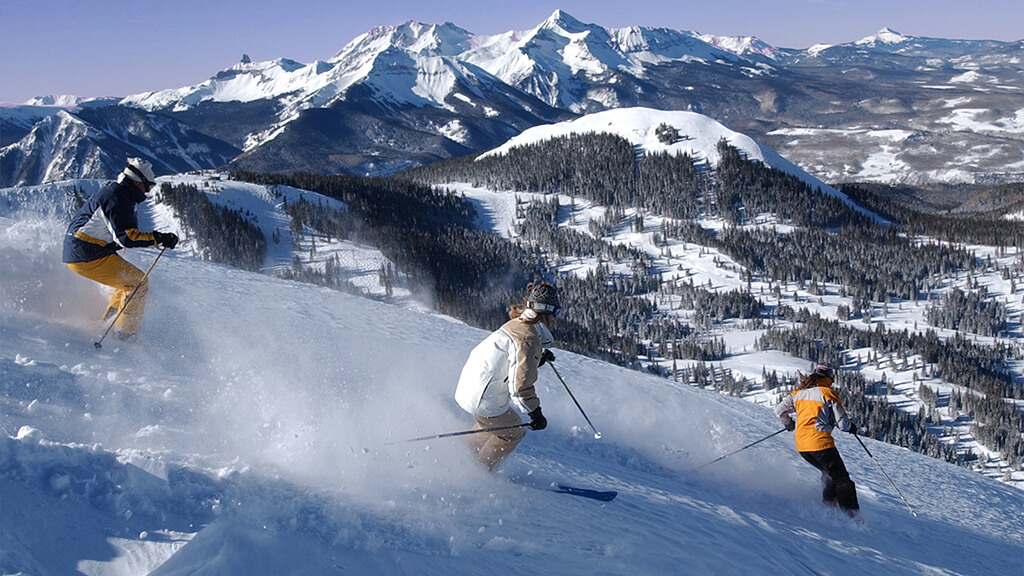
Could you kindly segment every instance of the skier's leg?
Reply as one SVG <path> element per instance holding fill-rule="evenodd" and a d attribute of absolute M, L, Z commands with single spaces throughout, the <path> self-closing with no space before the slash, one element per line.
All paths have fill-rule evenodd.
<path fill-rule="evenodd" d="M 823 455 L 825 451 L 816 451 L 814 452 L 800 452 L 800 455 L 810 464 L 820 471 L 821 475 L 822 497 L 823 502 L 831 504 L 835 503 L 837 499 L 837 494 L 835 484 L 835 480 L 829 472 L 826 465 L 823 460 Z"/>
<path fill-rule="evenodd" d="M 491 470 L 495 469 L 518 445 L 525 435 L 525 428 L 514 428 L 486 434 L 486 439 L 480 447 L 477 453 L 478 459 Z M 477 421 L 477 427 L 482 428 L 516 426 L 522 424 L 521 417 L 510 409 L 503 414 L 492 418 L 475 417 Z"/>
<path fill-rule="evenodd" d="M 840 507 L 848 511 L 854 511 L 859 510 L 859 503 L 857 497 L 855 484 L 852 480 L 837 449 L 833 447 L 822 452 L 821 463 L 832 479 L 835 494 L 838 499 Z"/>
<path fill-rule="evenodd" d="M 148 290 L 148 281 L 142 271 L 118 255 L 114 254 L 91 262 L 67 263 L 68 267 L 77 274 L 102 284 L 112 287 L 115 291 L 109 302 L 104 317 L 108 318 L 120 311 L 128 297 L 135 290 L 135 294 L 119 318 L 115 327 L 120 333 L 128 335 L 138 332 L 145 306 L 145 301 Z"/>

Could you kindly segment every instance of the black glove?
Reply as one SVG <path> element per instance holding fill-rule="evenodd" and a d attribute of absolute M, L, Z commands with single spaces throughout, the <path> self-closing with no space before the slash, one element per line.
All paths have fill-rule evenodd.
<path fill-rule="evenodd" d="M 856 435 L 858 431 L 858 427 L 856 423 L 852 420 L 850 420 L 850 426 L 847 432 Z"/>
<path fill-rule="evenodd" d="M 154 231 L 153 233 L 154 239 L 158 246 L 162 246 L 168 249 L 174 249 L 179 240 L 178 236 L 173 233 L 165 233 Z"/>
<path fill-rule="evenodd" d="M 529 413 L 531 420 L 528 425 L 530 429 L 536 431 L 543 430 L 547 425 L 547 419 L 543 416 L 540 406 L 538 408 Z"/>
<path fill-rule="evenodd" d="M 544 349 L 541 355 L 540 361 L 537 367 L 543 366 L 547 362 L 553 362 L 555 359 L 555 355 L 548 349 Z"/>
<path fill-rule="evenodd" d="M 796 426 L 795 422 L 791 420 L 789 422 L 785 424 L 785 430 L 790 431 L 794 431 Z"/>

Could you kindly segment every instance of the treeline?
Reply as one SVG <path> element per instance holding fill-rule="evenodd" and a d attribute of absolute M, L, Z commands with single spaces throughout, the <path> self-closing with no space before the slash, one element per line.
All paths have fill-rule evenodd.
<path fill-rule="evenodd" d="M 665 154 L 639 155 L 624 138 L 607 134 L 589 134 L 561 137 L 509 150 L 506 154 L 445 160 L 405 173 L 410 177 L 427 185 L 461 180 L 482 187 L 578 197 L 609 207 L 612 216 L 636 207 L 672 219 L 665 223 L 660 237 L 692 242 L 722 250 L 753 273 L 780 282 L 799 282 L 813 289 L 825 283 L 840 284 L 857 301 L 917 300 L 934 289 L 944 277 L 958 270 L 973 271 L 979 262 L 974 254 L 938 241 L 915 243 L 895 227 L 881 226 L 839 198 L 814 190 L 796 177 L 751 160 L 725 141 L 718 142 L 719 164 L 714 171 L 698 167 L 690 157 Z M 754 216 L 772 214 L 778 223 L 799 227 L 782 232 L 773 228 L 742 229 Z M 699 217 L 720 217 L 731 225 L 716 233 L 704 231 L 690 220 Z M 593 224 L 591 231 L 597 237 L 614 226 Z"/>
<path fill-rule="evenodd" d="M 843 294 L 862 304 L 857 312 L 867 311 L 869 301 L 918 300 L 925 297 L 951 275 L 960 270 L 975 270 L 977 258 L 967 251 L 936 243 L 915 244 L 891 229 L 852 225 L 833 231 L 811 228 L 802 228 L 783 233 L 773 229 L 727 229 L 707 242 L 728 254 L 749 271 L 776 282 L 793 282 L 815 294 L 823 293 L 825 283 L 843 286 Z"/>
<path fill-rule="evenodd" d="M 286 185 L 319 193 L 346 202 L 347 211 L 302 199 L 284 205 L 295 239 L 309 228 L 325 238 L 356 241 L 378 247 L 408 278 L 413 288 L 429 291 L 438 310 L 477 326 L 494 329 L 505 320 L 507 306 L 521 299 L 528 281 L 554 278 L 548 266 L 569 258 L 590 257 L 602 262 L 631 262 L 631 274 L 613 274 L 607 265 L 597 265 L 584 277 L 567 276 L 556 279 L 566 306 L 557 331 L 561 347 L 626 366 L 638 366 L 642 357 L 661 355 L 718 359 L 725 355 L 725 343 L 696 341 L 687 324 L 667 317 L 655 304 L 660 290 L 689 305 L 699 305 L 702 325 L 734 317 L 754 317 L 760 314 L 760 304 L 748 294 L 714 292 L 690 286 L 671 286 L 649 268 L 646 255 L 638 250 L 611 243 L 558 225 L 560 206 L 557 199 L 520 205 L 516 232 L 522 240 L 510 242 L 472 227 L 474 208 L 455 195 L 397 179 L 369 179 L 347 176 L 234 174 L 234 178 L 266 185 Z M 298 257 L 282 276 L 351 291 L 351 286 L 327 270 L 304 267 Z M 455 206 L 454 217 L 446 211 Z"/>
<path fill-rule="evenodd" d="M 841 200 L 813 189 L 798 178 L 750 160 L 724 140 L 717 144 L 720 162 L 714 171 L 689 156 L 664 153 L 640 154 L 630 142 L 619 136 L 601 133 L 564 136 L 513 148 L 501 155 L 472 156 L 442 161 L 408 171 L 405 175 L 423 183 L 432 184 L 456 181 L 490 189 L 564 195 L 586 199 L 598 205 L 622 209 L 640 209 L 674 219 L 689 220 L 701 217 L 720 217 L 730 224 L 746 224 L 752 216 L 767 213 L 799 226 L 829 227 L 867 222 L 866 218 Z"/>
<path fill-rule="evenodd" d="M 292 220 L 293 232 L 308 227 L 332 238 L 351 240 L 375 246 L 409 278 L 410 288 L 416 293 L 429 295 L 436 310 L 479 326 L 494 327 L 496 320 L 504 316 L 508 305 L 530 281 L 548 276 L 546 263 L 536 251 L 474 228 L 475 209 L 460 197 L 400 178 L 383 179 L 298 173 L 289 175 L 273 174 L 234 173 L 231 178 L 269 186 L 289 186 L 318 193 L 346 203 L 347 211 L 336 210 L 323 204 L 302 201 L 289 204 L 286 209 Z M 292 277 L 302 278 L 301 263 L 293 263 Z M 310 272 L 306 275 L 315 281 L 322 274 Z"/>
<path fill-rule="evenodd" d="M 657 155 L 637 157 L 637 152 L 630 142 L 618 136 L 601 133 L 559 137 L 533 144 L 513 148 L 503 155 L 471 156 L 437 162 L 405 173 L 409 177 L 425 183 L 468 182 L 475 186 L 498 190 L 514 190 L 536 193 L 553 193 L 584 198 L 596 204 L 607 206 L 641 208 L 679 218 L 694 218 L 701 212 L 703 198 L 700 192 L 707 178 L 688 156 Z"/>
<path fill-rule="evenodd" d="M 839 393 L 844 406 L 854 422 L 860 429 L 859 433 L 884 442 L 901 446 L 932 457 L 959 464 L 972 461 L 976 458 L 970 450 L 960 454 L 954 444 L 944 444 L 933 429 L 941 428 L 942 423 L 937 411 L 927 412 L 923 406 L 917 414 L 911 414 L 889 404 L 885 397 L 872 398 L 885 383 L 870 382 L 858 371 L 843 371 L 840 376 Z"/>
<path fill-rule="evenodd" d="M 731 224 L 747 224 L 752 217 L 765 214 L 773 214 L 780 222 L 811 229 L 829 229 L 843 227 L 863 227 L 871 223 L 868 218 L 840 199 L 813 188 L 795 176 L 770 167 L 760 162 L 751 161 L 738 150 L 722 139 L 716 147 L 720 158 L 711 188 L 716 193 L 716 204 L 720 207 L 717 214 Z"/>
<path fill-rule="evenodd" d="M 967 293 L 956 286 L 947 292 L 939 302 L 929 307 L 926 312 L 926 318 L 929 324 L 937 327 L 973 333 L 983 336 L 998 336 L 1007 329 L 1007 311 L 1003 304 L 992 299 L 984 286 Z"/>
<path fill-rule="evenodd" d="M 185 227 L 190 230 L 203 258 L 213 262 L 228 264 L 250 271 L 259 271 L 267 254 L 267 240 L 258 226 L 249 219 L 249 215 L 212 203 L 205 193 L 199 191 L 197 187 L 191 184 L 170 185 L 165 183 L 161 185 L 157 198 L 172 209 Z"/>
<path fill-rule="evenodd" d="M 561 206 L 557 196 L 553 196 L 545 201 L 530 202 L 521 208 L 517 197 L 517 217 L 519 221 L 515 229 L 521 239 L 546 251 L 557 263 L 572 258 L 599 258 L 605 261 L 619 262 L 630 261 L 635 266 L 646 267 L 646 255 L 639 250 L 601 240 L 599 236 L 586 234 L 559 225 L 559 213 Z M 619 221 L 609 221 L 607 225 L 618 225 Z M 594 222 L 598 227 L 603 225 L 599 222 Z"/>
<path fill-rule="evenodd" d="M 912 192 L 900 187 L 887 185 L 858 183 L 840 185 L 840 190 L 862 205 L 882 215 L 896 224 L 909 235 L 929 237 L 939 241 L 968 244 L 976 244 L 1005 248 L 1010 247 L 1019 248 L 1024 247 L 1024 222 L 1017 218 L 1005 218 L 1006 214 L 1024 211 L 1024 183 L 995 186 L 986 194 L 993 197 L 993 203 L 972 202 L 979 210 L 940 213 L 934 210 L 925 210 L 913 207 Z"/>
<path fill-rule="evenodd" d="M 560 200 L 554 196 L 546 200 L 534 201 L 518 211 L 517 235 L 528 243 L 545 251 L 546 259 L 556 265 L 564 263 L 571 258 L 592 258 L 599 262 L 584 277 L 565 275 L 558 280 L 564 301 L 568 303 L 564 322 L 559 324 L 558 337 L 564 348 L 627 366 L 639 366 L 643 358 L 657 367 L 658 358 L 715 360 L 723 358 L 726 352 L 724 342 L 696 337 L 690 327 L 675 315 L 659 307 L 658 303 L 670 299 L 679 307 L 694 311 L 692 321 L 698 328 L 709 329 L 716 323 L 735 318 L 746 319 L 759 318 L 762 305 L 750 294 L 738 291 L 718 292 L 684 283 L 665 282 L 660 273 L 651 268 L 648 257 L 644 252 L 576 231 L 559 225 Z M 608 263 L 628 264 L 629 273 L 612 273 Z M 615 219 L 606 225 L 617 226 L 622 222 Z M 613 208 L 611 218 L 621 218 Z"/>

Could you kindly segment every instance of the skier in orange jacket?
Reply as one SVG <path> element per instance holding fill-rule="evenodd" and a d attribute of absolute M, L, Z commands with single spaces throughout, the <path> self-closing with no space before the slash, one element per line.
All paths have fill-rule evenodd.
<path fill-rule="evenodd" d="M 836 447 L 831 432 L 837 427 L 846 432 L 856 433 L 856 427 L 848 417 L 836 391 L 831 388 L 834 378 L 834 371 L 827 365 L 818 365 L 810 375 L 801 375 L 796 389 L 782 400 L 774 409 L 775 414 L 779 417 L 787 430 L 794 431 L 796 447 L 801 456 L 821 472 L 823 500 L 828 504 L 840 507 L 851 516 L 855 516 L 859 508 L 855 486 Z M 790 415 L 795 413 L 795 419 Z"/>

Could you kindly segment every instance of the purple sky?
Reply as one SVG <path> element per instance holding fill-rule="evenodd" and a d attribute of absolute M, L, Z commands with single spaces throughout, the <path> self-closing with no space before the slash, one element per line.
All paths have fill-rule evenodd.
<path fill-rule="evenodd" d="M 566 0 L 559 2 L 524 0 L 498 2 L 457 0 L 386 0 L 382 2 L 327 0 L 0 0 L 0 102 L 20 103 L 39 95 L 118 96 L 197 84 L 237 62 L 244 52 L 257 62 L 283 57 L 305 63 L 329 58 L 352 39 L 377 25 L 394 25 L 413 20 L 429 23 L 451 22 L 471 32 L 486 35 L 533 28 L 559 7 L 583 22 L 614 28 L 634 25 L 689 30 L 720 35 L 752 35 L 778 47 L 805 48 L 818 43 L 837 44 L 859 40 L 887 26 L 906 35 L 946 38 L 1015 41 L 1024 38 L 1024 3 L 1020 0 L 644 0 Z"/>

